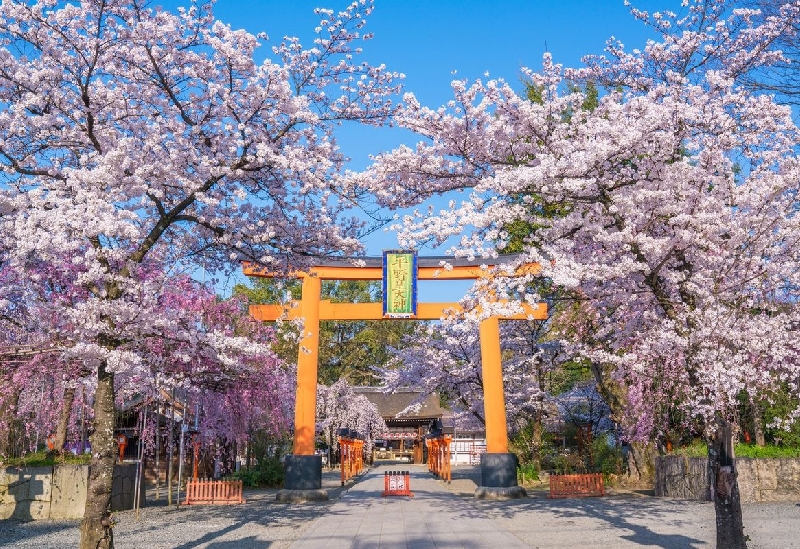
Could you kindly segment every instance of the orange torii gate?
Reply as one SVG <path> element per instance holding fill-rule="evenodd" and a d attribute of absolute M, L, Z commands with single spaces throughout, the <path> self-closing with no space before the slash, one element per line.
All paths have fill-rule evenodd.
<path fill-rule="evenodd" d="M 327 259 L 305 271 L 292 273 L 290 277 L 302 280 L 302 299 L 285 304 L 250 306 L 250 315 L 261 321 L 304 318 L 304 331 L 298 358 L 293 455 L 287 456 L 284 489 L 277 495 L 280 501 L 302 501 L 312 499 L 327 499 L 327 493 L 321 490 L 321 457 L 315 454 L 316 393 L 318 372 L 319 320 L 379 320 L 387 318 L 383 303 L 335 303 L 321 299 L 322 280 L 381 280 L 385 277 L 382 258 L 358 258 Z M 547 319 L 547 305 L 541 302 L 536 308 L 523 303 L 523 313 L 502 317 L 492 316 L 480 321 L 481 362 L 482 366 L 487 449 L 481 460 L 482 484 L 475 497 L 522 497 L 525 493 L 516 480 L 516 455 L 508 453 L 508 439 L 502 377 L 499 319 Z M 492 268 L 504 262 L 502 256 L 498 261 L 481 264 L 441 257 L 415 257 L 416 279 L 446 281 L 488 278 L 496 275 Z M 437 320 L 464 310 L 459 303 L 444 302 L 440 303 L 418 303 L 415 313 L 404 315 L 404 319 Z M 287 276 L 244 264 L 244 274 L 248 276 L 273 278 Z M 539 273 L 539 265 L 531 264 L 521 267 L 520 272 Z"/>

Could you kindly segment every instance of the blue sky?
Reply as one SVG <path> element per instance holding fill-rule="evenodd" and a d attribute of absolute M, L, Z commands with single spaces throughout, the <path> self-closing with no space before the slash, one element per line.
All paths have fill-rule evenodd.
<path fill-rule="evenodd" d="M 539 69 L 543 53 L 550 52 L 555 62 L 570 66 L 578 65 L 583 55 L 602 53 L 606 40 L 613 36 L 623 42 L 627 49 L 641 48 L 653 34 L 646 26 L 632 17 L 623 0 L 500 0 L 490 1 L 468 0 L 375 0 L 375 8 L 364 31 L 374 33 L 374 38 L 364 43 L 364 58 L 375 63 L 384 63 L 388 69 L 404 73 L 406 91 L 412 91 L 426 106 L 437 107 L 451 99 L 450 83 L 453 79 L 502 78 L 520 88 L 520 70 L 522 66 Z M 265 31 L 269 37 L 262 54 L 271 56 L 268 46 L 279 43 L 284 35 L 298 36 L 306 47 L 312 46 L 313 30 L 319 19 L 313 12 L 315 7 L 324 7 L 339 11 L 347 7 L 347 0 L 217 0 L 214 10 L 215 16 L 235 28 L 244 28 L 254 33 Z M 396 132 L 348 131 L 339 137 L 344 153 L 353 159 L 351 167 L 360 168 L 367 164 L 368 156 L 396 146 L 409 136 Z M 365 240 L 369 255 L 380 255 L 382 249 L 398 247 L 392 233 L 378 232 Z M 634 6 L 652 11 L 670 9 L 681 14 L 680 0 L 632 0 Z M 426 255 L 441 255 L 445 249 L 421 251 Z M 181 0 L 170 0 L 165 7 L 186 4 Z M 428 293 L 421 288 L 421 300 Z"/>

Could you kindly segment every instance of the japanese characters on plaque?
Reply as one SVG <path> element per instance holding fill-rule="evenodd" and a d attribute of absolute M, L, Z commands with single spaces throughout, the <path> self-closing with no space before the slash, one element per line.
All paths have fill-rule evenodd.
<path fill-rule="evenodd" d="M 414 318 L 417 313 L 417 257 L 414 251 L 389 250 L 383 252 L 383 318 Z"/>

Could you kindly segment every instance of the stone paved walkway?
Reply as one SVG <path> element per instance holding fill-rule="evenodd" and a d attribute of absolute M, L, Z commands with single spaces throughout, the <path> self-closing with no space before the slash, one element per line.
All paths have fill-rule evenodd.
<path fill-rule="evenodd" d="M 492 548 L 513 549 L 528 549 L 527 545 L 503 529 L 483 512 L 475 508 L 472 501 L 458 497 L 428 473 L 427 469 L 419 466 L 373 468 L 321 517 L 317 519 L 293 545 L 292 549 L 431 549 L 437 548 L 468 549 Z M 394 470 L 403 469 L 410 471 L 410 488 L 415 497 L 397 496 L 383 497 L 384 473 L 388 469 Z"/>

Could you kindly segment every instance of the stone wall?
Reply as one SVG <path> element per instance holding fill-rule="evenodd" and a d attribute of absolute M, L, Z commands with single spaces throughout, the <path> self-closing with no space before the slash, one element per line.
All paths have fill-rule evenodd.
<path fill-rule="evenodd" d="M 791 502 L 800 501 L 800 459 L 763 459 L 737 458 L 738 483 L 742 503 L 770 502 Z M 661 456 L 656 458 L 656 468 L 655 495 L 659 496 L 695 500 L 709 500 L 707 458 L 688 458 L 681 456 Z"/>
<path fill-rule="evenodd" d="M 88 465 L 58 465 L 54 467 L 21 468 L 17 467 L 0 468 L 0 519 L 15 518 L 21 520 L 60 519 L 82 519 L 87 495 Z M 111 506 L 112 511 L 133 509 L 136 463 L 116 464 L 114 472 Z M 140 506 L 144 504 L 144 491 L 141 489 Z"/>
<path fill-rule="evenodd" d="M 82 518 L 83 516 L 87 493 L 88 475 L 89 467 L 84 465 L 61 465 L 53 468 L 51 511 L 49 518 L 60 519 Z"/>
<path fill-rule="evenodd" d="M 33 520 L 49 518 L 51 505 L 53 467 L 36 467 L 34 468 L 14 468 L 0 469 L 0 519 L 13 518 L 24 520 Z"/>

